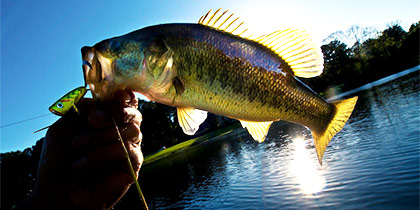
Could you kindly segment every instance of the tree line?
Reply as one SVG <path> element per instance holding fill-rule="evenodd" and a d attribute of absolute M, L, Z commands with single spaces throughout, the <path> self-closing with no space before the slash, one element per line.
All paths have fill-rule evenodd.
<path fill-rule="evenodd" d="M 373 38 L 367 38 L 362 36 L 373 32 L 369 31 L 360 31 L 358 27 L 351 29 L 353 35 L 357 35 L 354 45 L 349 48 L 340 38 L 344 33 L 336 33 L 329 37 L 330 42 L 321 47 L 324 57 L 324 71 L 322 75 L 316 78 L 302 79 L 305 83 L 319 93 L 323 92 L 328 88 L 333 86 L 341 88 L 343 91 L 352 89 L 400 71 L 419 65 L 420 61 L 419 42 L 420 36 L 419 32 L 420 21 L 412 24 L 408 32 L 397 24 L 392 25 Z M 23 200 L 27 196 L 34 185 L 43 141 L 43 137 L 33 146 L 22 151 L 2 153 L 0 159 L 2 191 L 1 196 L 1 208 L 7 209 Z M 182 142 L 193 137 L 185 135 L 178 124 L 175 108 L 152 102 L 140 100 L 138 108 L 143 115 L 143 120 L 141 127 L 143 136 L 142 149 L 145 156 L 154 153 L 164 146 L 169 147 Z M 238 121 L 209 113 L 208 118 L 201 126 L 196 136 L 202 135 Z"/>
<path fill-rule="evenodd" d="M 353 46 L 349 47 L 339 39 L 333 39 L 327 44 L 321 47 L 324 58 L 324 71 L 319 77 L 307 79 L 303 79 L 304 83 L 317 92 L 323 92 L 330 87 L 339 87 L 344 91 L 353 89 L 406 69 L 419 65 L 420 61 L 419 56 L 419 36 L 420 21 L 411 25 L 407 33 L 400 25 L 396 24 L 389 27 L 373 38 L 369 38 L 362 42 L 363 38 L 359 36 Z M 371 29 L 368 28 L 368 34 L 372 34 Z M 367 33 L 358 33 L 362 35 Z"/>

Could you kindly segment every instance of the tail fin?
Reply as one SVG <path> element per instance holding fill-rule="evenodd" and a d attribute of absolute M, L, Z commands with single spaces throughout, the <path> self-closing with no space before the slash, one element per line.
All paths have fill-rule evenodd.
<path fill-rule="evenodd" d="M 324 152 L 328 144 L 334 136 L 340 131 L 341 131 L 345 124 L 349 118 L 354 108 L 358 98 L 357 96 L 352 98 L 339 101 L 333 103 L 336 109 L 336 112 L 332 119 L 323 133 L 318 133 L 312 132 L 319 162 L 322 166 L 322 160 Z"/>

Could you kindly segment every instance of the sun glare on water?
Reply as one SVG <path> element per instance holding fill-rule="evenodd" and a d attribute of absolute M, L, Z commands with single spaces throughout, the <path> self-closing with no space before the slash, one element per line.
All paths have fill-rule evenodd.
<path fill-rule="evenodd" d="M 310 155 L 310 151 L 306 147 L 306 141 L 301 138 L 294 139 L 292 144 L 294 148 L 293 159 L 289 168 L 296 182 L 299 183 L 301 191 L 306 195 L 310 195 L 315 194 L 321 192 L 325 188 L 326 184 L 325 178 L 321 172 L 321 170 L 318 161 L 313 159 Z"/>

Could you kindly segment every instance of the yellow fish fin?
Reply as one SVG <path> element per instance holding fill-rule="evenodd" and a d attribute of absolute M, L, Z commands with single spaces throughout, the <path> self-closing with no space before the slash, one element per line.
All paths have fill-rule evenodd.
<path fill-rule="evenodd" d="M 273 122 L 272 121 L 264 122 L 255 122 L 240 120 L 242 127 L 247 128 L 248 131 L 253 138 L 255 140 L 259 142 L 260 143 L 264 141 L 268 133 L 270 127 Z"/>
<path fill-rule="evenodd" d="M 300 29 L 293 29 L 279 30 L 270 34 L 261 36 L 257 38 L 252 38 L 252 36 L 244 26 L 244 22 L 238 21 L 239 18 L 235 18 L 233 13 L 229 15 L 228 10 L 221 12 L 221 8 L 215 12 L 209 11 L 206 15 L 202 16 L 198 22 L 199 24 L 204 25 L 239 36 L 243 38 L 257 42 L 271 50 L 284 60 L 291 68 L 296 76 L 307 78 L 319 76 L 323 70 L 323 55 L 320 48 L 316 46 L 308 33 Z"/>
<path fill-rule="evenodd" d="M 307 78 L 319 76 L 323 70 L 323 55 L 320 48 L 316 46 L 308 33 L 303 30 L 299 29 L 288 29 L 284 30 L 280 30 L 272 33 L 268 35 L 261 36 L 254 40 L 270 49 L 282 58 L 291 68 L 296 76 L 301 77 Z"/>
<path fill-rule="evenodd" d="M 314 140 L 317 154 L 319 162 L 322 166 L 322 158 L 327 146 L 335 134 L 342 130 L 344 126 L 349 118 L 354 108 L 358 98 L 356 95 L 355 97 L 339 101 L 332 103 L 336 108 L 336 112 L 332 119 L 323 133 L 318 133 L 313 131 L 312 133 Z"/>
<path fill-rule="evenodd" d="M 240 21 L 239 17 L 235 17 L 234 13 L 228 13 L 228 10 L 221 12 L 221 8 L 214 12 L 213 14 L 212 10 L 209 10 L 206 15 L 203 15 L 198 22 L 198 24 L 205 25 L 226 32 L 239 36 L 243 38 L 248 38 L 248 39 L 252 36 L 251 34 L 247 34 L 248 29 L 244 27 L 244 22 Z"/>
<path fill-rule="evenodd" d="M 178 121 L 183 130 L 185 134 L 190 135 L 194 135 L 199 128 L 200 124 L 204 122 L 207 117 L 207 111 L 205 111 L 188 107 L 177 107 L 177 113 Z"/>

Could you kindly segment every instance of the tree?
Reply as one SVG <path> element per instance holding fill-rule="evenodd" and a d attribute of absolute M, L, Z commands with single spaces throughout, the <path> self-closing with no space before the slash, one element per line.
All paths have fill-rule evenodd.
<path fill-rule="evenodd" d="M 32 146 L 32 148 L 28 148 L 23 151 L 10 152 L 1 154 L 0 160 L 1 172 L 1 185 L 3 193 L 1 195 L 1 201 L 2 199 L 1 208 L 4 209 L 8 209 L 15 205 L 19 203 L 27 197 L 31 190 L 34 186 L 38 168 L 38 164 L 40 157 L 43 142 L 43 138 L 36 142 L 36 145 Z"/>
<path fill-rule="evenodd" d="M 225 117 L 209 113 L 206 120 L 201 124 L 199 129 L 194 136 L 189 136 L 184 133 L 178 122 L 177 112 L 176 108 L 153 102 L 141 100 L 139 100 L 139 109 L 143 116 L 143 121 L 141 125 L 141 130 L 143 137 L 142 148 L 144 155 L 148 155 L 157 151 L 164 146 L 169 147 L 187 140 L 210 132 L 233 123 L 235 121 Z"/>
<path fill-rule="evenodd" d="M 322 42 L 327 43 L 334 41 L 339 41 L 344 43 L 348 45 L 353 45 L 358 43 L 362 43 L 371 38 L 376 38 L 378 33 L 376 28 L 372 27 L 362 27 L 358 25 L 352 25 L 348 30 L 344 32 L 342 31 L 338 31 L 331 34 L 326 38 Z"/>
<path fill-rule="evenodd" d="M 335 40 L 321 47 L 324 57 L 324 71 L 320 77 L 308 79 L 304 79 L 304 83 L 305 82 L 317 92 L 322 92 L 330 86 L 337 86 L 341 85 L 353 87 L 353 82 L 358 76 L 357 71 L 354 71 L 354 61 L 351 50 L 343 43 L 337 40 Z"/>
<path fill-rule="evenodd" d="M 332 34 L 325 40 L 332 40 L 327 44 L 323 45 L 321 48 L 324 55 L 324 72 L 319 78 L 304 80 L 308 85 L 318 92 L 324 91 L 329 86 L 339 86 L 345 90 L 349 90 L 400 71 L 414 66 L 419 65 L 420 57 L 419 42 L 420 22 L 412 25 L 408 33 L 401 28 L 398 24 L 391 25 L 377 36 L 373 36 L 376 32 L 371 28 L 362 28 L 358 26 L 352 26 L 346 33 L 339 31 Z M 351 40 L 356 40 L 351 48 L 347 47 L 342 40 L 346 41 Z"/>
<path fill-rule="evenodd" d="M 141 124 L 141 131 L 143 135 L 142 149 L 145 155 L 155 152 L 164 146 L 168 147 L 174 145 L 187 138 L 178 124 L 176 113 L 176 109 L 165 105 L 148 101 L 139 100 L 139 109 L 143 116 L 143 120 Z"/>
<path fill-rule="evenodd" d="M 412 24 L 408 32 L 403 38 L 403 42 L 401 43 L 400 50 L 399 55 L 400 53 L 401 64 L 404 69 L 412 67 L 420 64 L 420 42 L 419 44 L 420 36 L 420 20 L 419 22 Z"/>
<path fill-rule="evenodd" d="M 399 25 L 395 25 L 386 29 L 382 33 L 378 38 L 374 39 L 370 39 L 363 43 L 364 53 L 366 55 L 368 64 L 368 70 L 370 71 L 365 71 L 364 77 L 365 76 L 374 80 L 387 76 L 398 71 L 398 70 L 402 70 L 400 66 L 401 62 L 402 62 L 399 48 L 402 46 L 403 38 L 407 33 Z"/>

